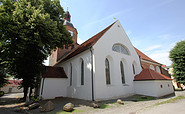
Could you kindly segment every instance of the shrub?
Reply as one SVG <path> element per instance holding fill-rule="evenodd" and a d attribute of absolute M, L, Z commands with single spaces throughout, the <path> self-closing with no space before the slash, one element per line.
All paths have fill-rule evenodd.
<path fill-rule="evenodd" d="M 0 91 L 0 97 L 4 95 L 4 91 Z"/>

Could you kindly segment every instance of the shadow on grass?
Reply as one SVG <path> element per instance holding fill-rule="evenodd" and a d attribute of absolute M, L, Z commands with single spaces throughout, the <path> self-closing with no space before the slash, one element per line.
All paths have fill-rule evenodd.
<path fill-rule="evenodd" d="M 74 110 L 71 112 L 67 112 L 62 110 L 55 113 L 56 114 L 69 114 L 73 113 L 74 114 L 84 112 L 83 110 Z"/>
<path fill-rule="evenodd" d="M 20 103 L 19 99 L 15 98 L 0 98 L 0 105 L 9 105 L 13 104 Z"/>

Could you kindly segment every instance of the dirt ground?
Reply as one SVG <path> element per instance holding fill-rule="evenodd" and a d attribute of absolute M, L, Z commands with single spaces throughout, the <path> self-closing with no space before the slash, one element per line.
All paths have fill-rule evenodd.
<path fill-rule="evenodd" d="M 92 101 L 88 101 L 84 100 L 69 98 L 58 98 L 51 100 L 55 105 L 55 109 L 47 114 L 56 114 L 65 113 L 62 108 L 63 108 L 64 105 L 69 102 L 73 103 L 75 105 L 75 109 L 72 113 L 76 114 L 80 113 L 81 114 L 146 114 L 151 112 L 155 112 L 155 108 L 157 110 L 161 109 L 160 106 L 155 106 L 155 104 L 181 95 L 185 96 L 185 91 L 176 91 L 175 94 L 175 96 L 169 96 L 164 98 L 148 100 L 149 101 L 142 101 L 136 102 L 138 96 L 134 96 L 125 98 L 120 98 L 124 101 L 124 105 L 117 104 L 116 101 L 118 99 L 109 100 L 107 101 L 95 102 L 101 106 L 101 108 L 99 109 L 95 109 L 91 107 Z M 0 113 L 3 114 L 19 114 L 13 111 L 14 108 L 25 104 L 23 103 L 19 103 L 17 99 L 21 97 L 21 94 L 18 95 L 15 94 L 11 95 L 6 95 L 2 97 L 0 97 Z M 37 114 L 41 113 L 39 109 L 38 107 L 38 109 L 30 110 L 29 113 L 36 114 Z M 42 107 L 48 100 L 45 100 L 41 102 L 40 103 Z M 182 101 L 181 105 L 183 103 Z"/>

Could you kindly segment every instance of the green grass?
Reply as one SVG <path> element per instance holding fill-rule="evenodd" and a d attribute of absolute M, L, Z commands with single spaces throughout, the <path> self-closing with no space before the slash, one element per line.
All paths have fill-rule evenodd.
<path fill-rule="evenodd" d="M 177 96 L 179 97 L 172 98 L 168 100 L 158 103 L 154 104 L 156 105 L 160 105 L 163 104 L 170 103 L 174 102 L 178 100 L 185 99 L 185 96 Z"/>
<path fill-rule="evenodd" d="M 140 96 L 138 96 L 134 98 L 138 100 L 135 102 L 144 101 L 153 100 L 157 98 L 149 96 L 146 96 L 146 99 L 144 99 Z"/>
<path fill-rule="evenodd" d="M 113 107 L 108 104 L 101 104 L 99 109 L 112 108 L 110 107 Z"/>
<path fill-rule="evenodd" d="M 115 105 L 115 106 L 118 106 L 118 105 L 123 105 L 123 104 L 120 104 L 116 102 L 108 102 L 108 101 L 104 101 L 103 104 L 100 104 L 100 109 L 110 108 L 113 107 Z M 126 104 L 124 103 L 124 104 Z"/>
<path fill-rule="evenodd" d="M 57 114 L 69 114 L 76 113 L 74 114 L 78 113 L 81 113 L 85 111 L 81 110 L 74 110 L 71 112 L 61 111 L 54 113 Z"/>

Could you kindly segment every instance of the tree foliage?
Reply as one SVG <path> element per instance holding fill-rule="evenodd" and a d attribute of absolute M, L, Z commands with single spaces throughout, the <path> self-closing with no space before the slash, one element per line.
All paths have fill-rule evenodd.
<path fill-rule="evenodd" d="M 185 84 L 185 41 L 182 41 L 178 42 L 174 48 L 170 51 L 170 58 L 173 63 L 172 62 L 173 72 L 174 74 L 173 75 L 177 81 L 178 82 Z"/>
<path fill-rule="evenodd" d="M 5 64 L 7 63 L 3 63 L 3 62 L 0 58 L 0 64 L 1 62 L 0 67 L 0 88 L 6 85 L 8 82 L 5 70 L 7 70 L 2 66 L 7 66 Z"/>
<path fill-rule="evenodd" d="M 57 47 L 61 48 L 65 45 L 72 44 L 72 39 L 69 32 L 64 28 L 62 18 L 64 14 L 63 8 L 61 6 L 59 0 L 52 0 L 54 1 L 48 0 L 2 0 L 0 7 L 0 39 L 1 43 L 0 47 L 0 51 L 1 64 L 6 61 L 6 67 L 4 64 L 3 67 L 7 69 L 8 73 L 18 78 L 22 78 L 23 80 L 22 86 L 27 90 L 26 88 L 34 86 L 36 78 L 39 76 L 43 65 L 42 64 L 45 59 L 51 54 L 51 50 L 56 49 Z"/>

